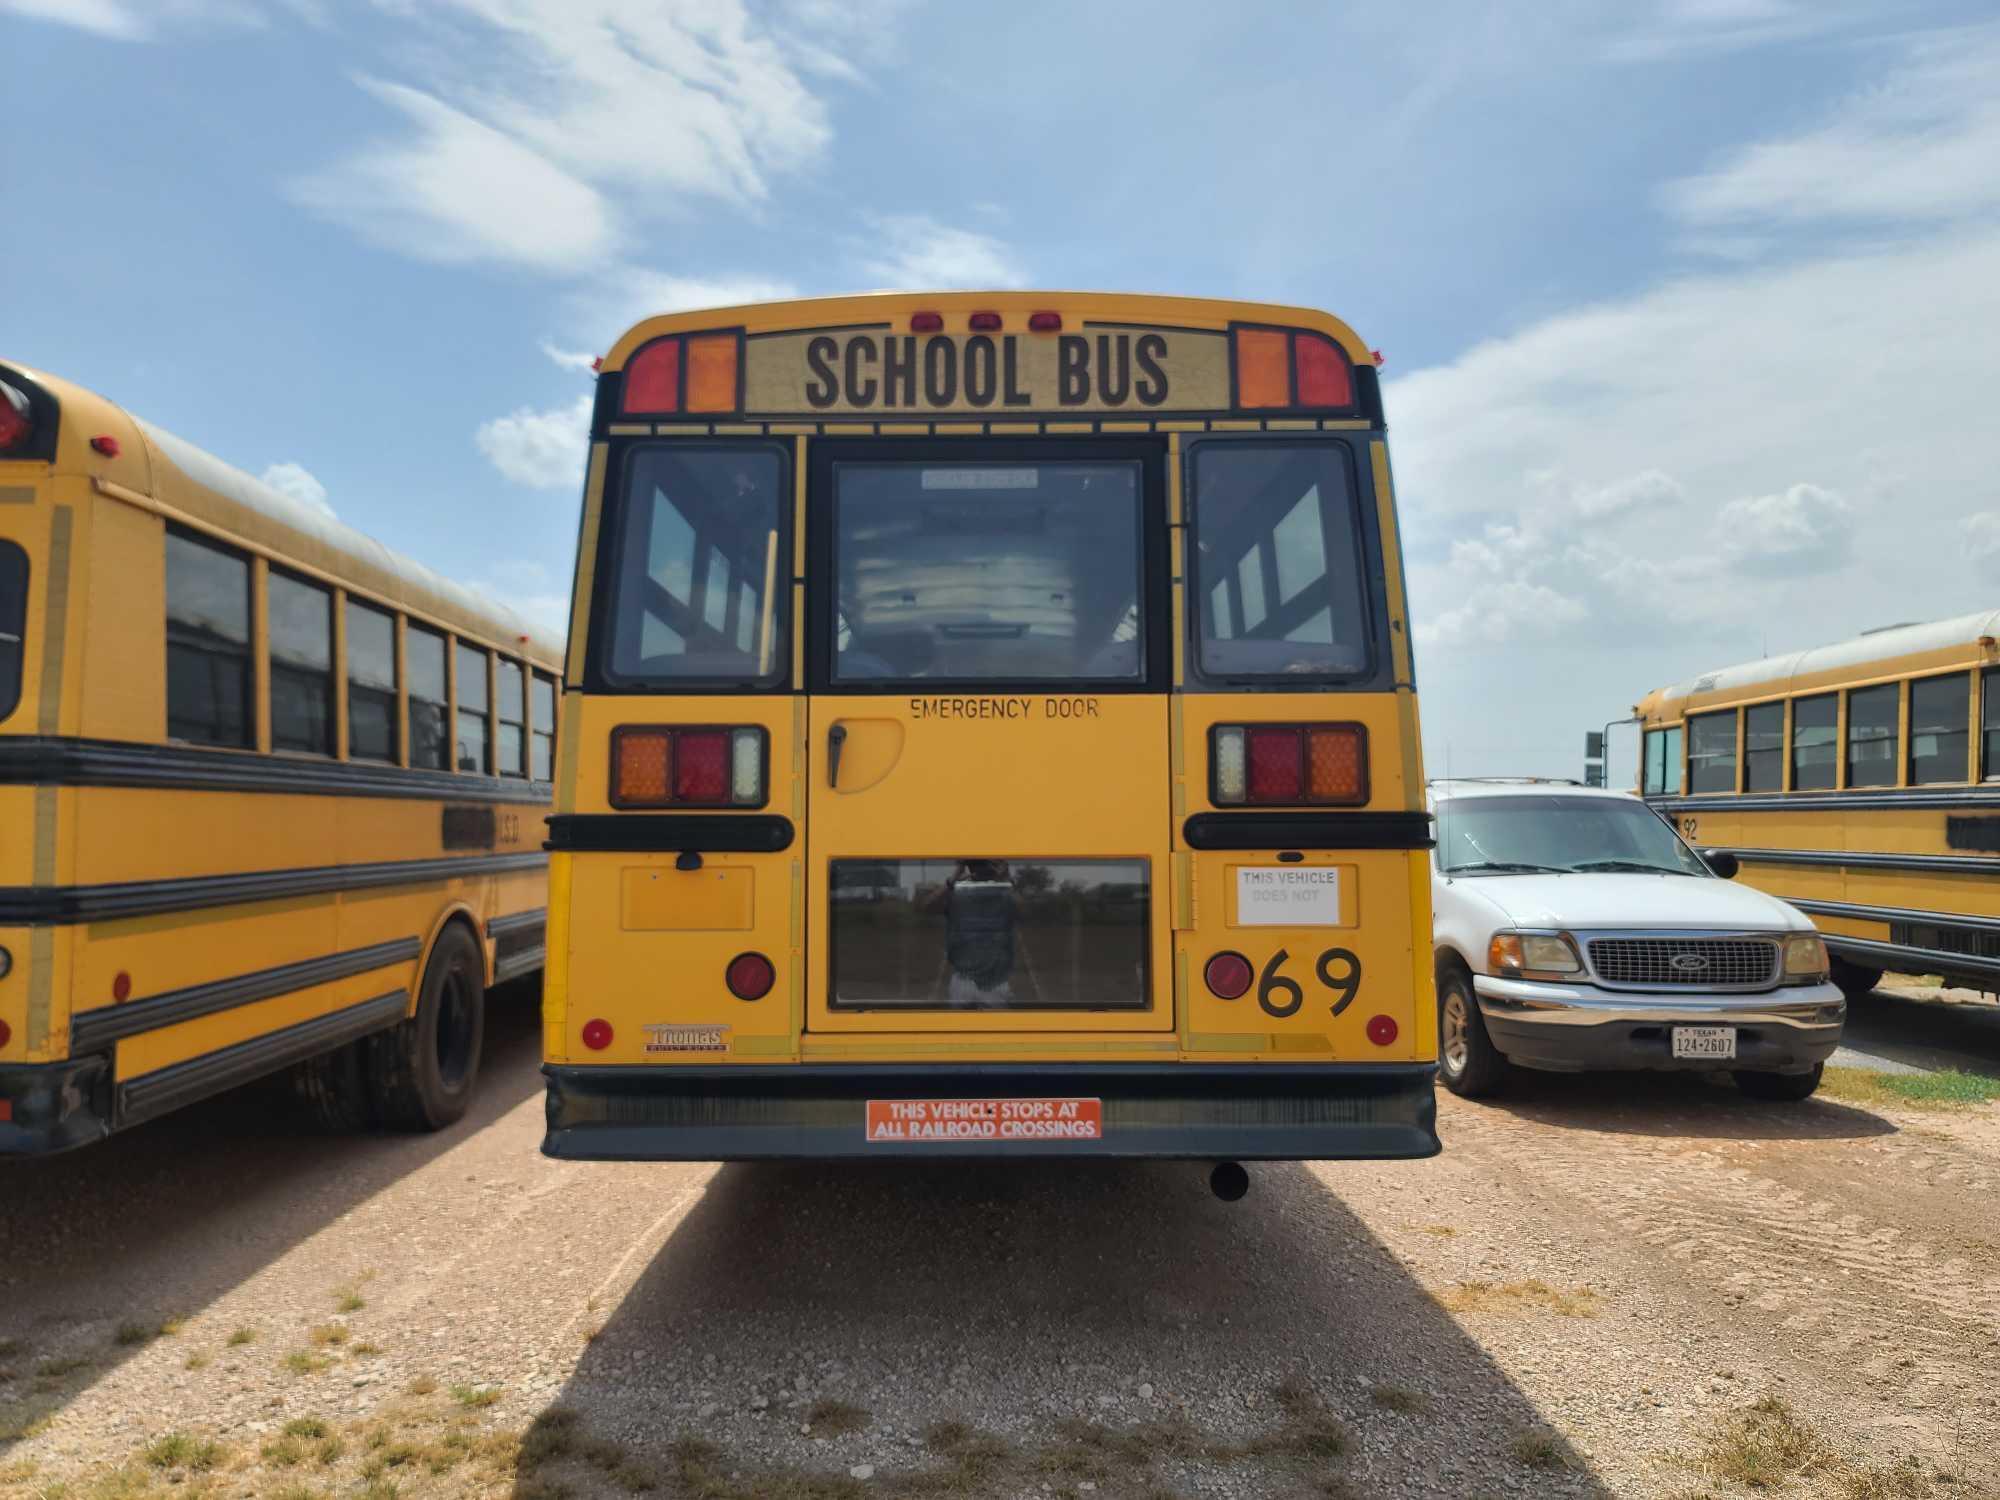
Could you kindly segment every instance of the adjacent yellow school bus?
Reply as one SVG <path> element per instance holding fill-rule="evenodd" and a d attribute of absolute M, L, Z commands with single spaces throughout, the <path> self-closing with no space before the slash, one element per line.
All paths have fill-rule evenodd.
<path fill-rule="evenodd" d="M 327 1124 L 438 1127 L 462 1115 L 478 1074 L 486 986 L 541 967 L 545 897 L 542 819 L 550 797 L 560 647 L 459 587 L 77 386 L 21 366 L 0 365 L 0 1156 L 68 1149 L 237 1083 L 292 1067 L 303 1098 Z"/>
<path fill-rule="evenodd" d="M 1734 852 L 1744 867 L 1744 878 L 1810 914 L 1826 937 L 1837 983 L 1857 999 L 1872 990 L 1885 971 L 1937 975 L 1978 989 L 2000 988 L 2000 611 L 1885 628 L 1834 645 L 1723 669 L 1649 694 L 1634 709 L 1643 726 L 1641 793 L 1695 841 Z"/>
<path fill-rule="evenodd" d="M 1304 309 L 1149 296 L 1013 292 L 879 295 L 652 317 L 626 333 L 603 360 L 592 432 L 551 841 L 550 962 L 544 1012 L 550 1155 L 573 1158 L 716 1158 L 976 1153 L 1277 1158 L 1412 1156 L 1436 1151 L 1427 819 L 1401 565 L 1375 365 L 1360 338 L 1333 317 Z"/>

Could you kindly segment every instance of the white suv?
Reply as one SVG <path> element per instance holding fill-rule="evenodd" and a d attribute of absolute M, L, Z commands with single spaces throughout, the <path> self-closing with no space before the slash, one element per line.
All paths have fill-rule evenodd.
<path fill-rule="evenodd" d="M 1775 898 L 1733 883 L 1734 855 L 1699 855 L 1642 801 L 1628 793 L 1522 778 L 1433 781 L 1429 794 L 1437 832 L 1433 884 L 1441 1079 L 1455 1093 L 1474 1097 L 1499 1088 L 1510 1064 L 1539 1069 L 1730 1069 L 1743 1092 L 1759 1099 L 1801 1100 L 1813 1093 L 1845 1023 L 1845 997 L 1829 979 L 1826 948 L 1806 916 Z"/>

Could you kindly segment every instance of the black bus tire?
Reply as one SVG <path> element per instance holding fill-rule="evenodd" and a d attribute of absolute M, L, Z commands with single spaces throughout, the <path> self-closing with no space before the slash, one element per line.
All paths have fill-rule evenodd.
<path fill-rule="evenodd" d="M 1864 967 L 1837 956 L 1830 960 L 1830 977 L 1850 1002 L 1860 1001 L 1869 997 L 1882 980 L 1885 971 L 1880 968 Z"/>
<path fill-rule="evenodd" d="M 291 1072 L 292 1093 L 300 1110 L 314 1128 L 332 1134 L 355 1133 L 369 1129 L 375 1122 L 367 1071 L 367 1042 L 352 1042 L 299 1064 Z"/>
<path fill-rule="evenodd" d="M 372 1084 L 376 1110 L 384 1124 L 404 1129 L 437 1130 L 456 1122 L 467 1110 L 476 1084 L 483 1044 L 484 1018 L 483 954 L 467 928 L 454 921 L 439 935 L 424 972 L 414 1014 L 391 1030 L 372 1039 Z"/>
<path fill-rule="evenodd" d="M 1815 1065 L 1811 1070 L 1801 1073 L 1783 1073 L 1751 1071 L 1736 1071 L 1733 1076 L 1741 1092 L 1753 1099 L 1776 1102 L 1799 1102 L 1809 1097 L 1818 1089 L 1823 1073 L 1823 1065 Z"/>

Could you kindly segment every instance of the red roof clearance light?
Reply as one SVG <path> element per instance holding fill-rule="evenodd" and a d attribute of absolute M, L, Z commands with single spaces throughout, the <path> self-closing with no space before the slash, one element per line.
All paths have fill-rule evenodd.
<path fill-rule="evenodd" d="M 911 331 L 921 333 L 940 332 L 943 328 L 942 314 L 934 311 L 920 311 L 911 314 L 910 327 Z"/>
<path fill-rule="evenodd" d="M 976 311 L 970 315 L 969 326 L 972 331 L 979 332 L 999 331 L 1003 327 L 1001 315 L 994 311 Z"/>
<path fill-rule="evenodd" d="M 0 454 L 26 446 L 34 431 L 31 406 L 25 394 L 0 381 Z"/>
<path fill-rule="evenodd" d="M 680 394 L 681 341 L 677 338 L 661 338 L 646 344 L 626 363 L 620 410 L 625 414 L 675 413 L 679 410 Z"/>
<path fill-rule="evenodd" d="M 109 435 L 98 435 L 90 439 L 89 446 L 100 455 L 108 457 L 117 457 L 121 451 L 121 446 L 117 438 Z"/>
<path fill-rule="evenodd" d="M 1037 332 L 1059 332 L 1063 326 L 1063 317 L 1058 311 L 1038 311 L 1030 314 L 1028 321 L 1029 330 Z"/>

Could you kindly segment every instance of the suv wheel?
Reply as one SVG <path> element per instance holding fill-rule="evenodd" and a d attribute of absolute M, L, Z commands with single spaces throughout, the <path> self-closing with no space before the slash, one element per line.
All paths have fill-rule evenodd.
<path fill-rule="evenodd" d="M 1879 968 L 1861 966 L 1837 956 L 1830 961 L 1830 977 L 1850 1002 L 1860 1001 L 1869 997 L 1882 980 L 1884 971 Z"/>
<path fill-rule="evenodd" d="M 1801 1073 L 1783 1074 L 1770 1072 L 1736 1071 L 1734 1077 L 1739 1089 L 1749 1098 L 1778 1102 L 1798 1102 L 1810 1097 L 1821 1083 L 1823 1065 L 1815 1065 L 1811 1070 Z"/>
<path fill-rule="evenodd" d="M 1469 974 L 1454 965 L 1439 973 L 1437 989 L 1438 1000 L 1439 1074 L 1446 1087 L 1461 1097 L 1474 1098 L 1495 1093 L 1503 1082 L 1508 1067 L 1505 1058 L 1494 1047 L 1486 1031 Z"/>

